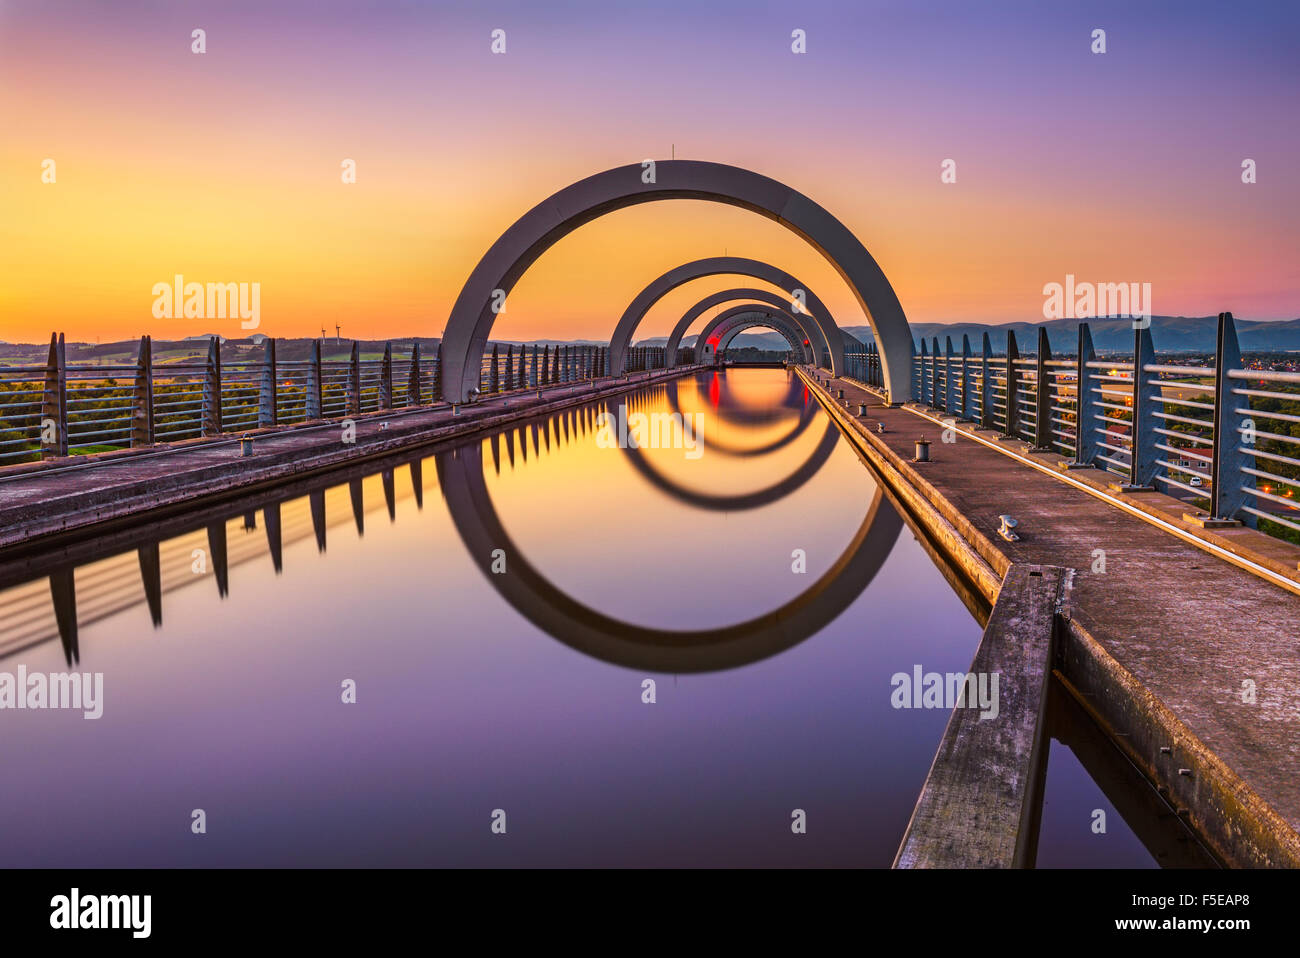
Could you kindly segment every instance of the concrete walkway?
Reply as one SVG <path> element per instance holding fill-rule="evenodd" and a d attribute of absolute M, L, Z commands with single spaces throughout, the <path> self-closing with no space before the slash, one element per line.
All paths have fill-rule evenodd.
<path fill-rule="evenodd" d="M 1057 673 L 1134 762 L 1216 853 L 1229 864 L 1295 867 L 1300 860 L 1300 597 L 1044 472 L 1023 464 L 965 434 L 942 443 L 943 427 L 904 407 L 888 408 L 876 396 L 854 383 L 833 379 L 825 390 L 812 386 L 825 405 L 872 450 L 868 459 L 912 484 L 1000 576 L 1013 562 L 1076 569 L 1068 601 L 1072 637 Z M 997 535 L 1002 513 L 1016 517 L 1020 541 L 1007 542 Z M 932 462 L 913 464 L 916 438 L 929 438 Z M 865 416 L 857 415 L 859 401 L 868 403 Z M 840 388 L 851 405 L 837 401 Z M 1105 477 L 1092 477 L 1104 489 Z"/>

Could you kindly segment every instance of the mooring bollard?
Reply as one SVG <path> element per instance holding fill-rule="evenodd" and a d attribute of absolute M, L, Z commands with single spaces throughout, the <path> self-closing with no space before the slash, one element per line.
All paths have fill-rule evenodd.
<path fill-rule="evenodd" d="M 249 434 L 244 434 L 240 440 L 240 457 L 249 457 L 253 455 L 253 437 Z"/>
<path fill-rule="evenodd" d="M 929 453 L 930 445 L 929 440 L 924 438 L 916 439 L 915 446 L 915 462 L 930 462 L 930 457 Z"/>

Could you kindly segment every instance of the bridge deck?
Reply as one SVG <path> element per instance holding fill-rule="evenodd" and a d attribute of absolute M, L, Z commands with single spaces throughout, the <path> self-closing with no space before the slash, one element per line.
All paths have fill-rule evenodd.
<path fill-rule="evenodd" d="M 1268 834 L 1244 834 L 1212 844 L 1224 859 L 1240 864 L 1296 865 L 1300 855 L 1300 689 L 1300 597 L 1108 503 L 962 434 L 951 444 L 940 442 L 942 427 L 905 407 L 886 408 L 877 397 L 850 381 L 832 380 L 821 398 L 880 453 L 880 458 L 909 477 L 1000 575 L 1014 562 L 1076 569 L 1069 601 L 1071 618 L 1118 667 L 1105 683 L 1079 689 L 1084 701 L 1161 790 L 1203 832 L 1230 834 L 1262 826 Z M 1020 542 L 1007 542 L 998 536 L 999 515 L 1010 514 L 1019 521 Z M 930 439 L 932 462 L 912 465 L 916 438 Z M 1243 702 L 1243 682 L 1255 682 L 1256 702 Z M 1113 701 L 1124 682 L 1129 682 L 1129 703 Z M 1093 572 L 1098 550 L 1104 550 L 1105 571 Z M 868 403 L 865 417 L 855 415 L 858 401 Z M 850 409 L 832 399 L 840 388 Z"/>

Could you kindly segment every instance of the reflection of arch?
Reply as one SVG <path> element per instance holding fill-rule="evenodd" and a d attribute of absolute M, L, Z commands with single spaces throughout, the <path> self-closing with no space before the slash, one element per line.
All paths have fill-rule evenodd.
<path fill-rule="evenodd" d="M 453 306 L 442 342 L 443 398 L 462 403 L 479 380 L 482 355 L 494 321 L 507 294 L 532 263 L 560 239 L 586 223 L 617 210 L 644 203 L 672 199 L 704 200 L 735 206 L 767 216 L 811 243 L 846 281 L 866 315 L 880 348 L 884 384 L 894 402 L 911 399 L 912 338 L 901 304 L 880 267 L 850 230 L 810 198 L 775 180 L 738 167 L 694 160 L 663 160 L 632 164 L 598 173 L 562 189 L 532 208 L 502 234 L 476 265 Z M 838 332 L 833 340 L 828 336 L 833 372 L 839 374 L 843 367 L 833 359 L 843 351 Z M 615 358 L 612 347 L 610 372 L 621 372 L 622 352 Z"/>
<path fill-rule="evenodd" d="M 709 295 L 693 306 L 681 318 L 669 336 L 666 345 L 666 366 L 671 367 L 676 366 L 676 356 L 682 339 L 696 319 L 715 306 L 734 300 L 749 300 L 784 309 L 790 314 L 803 321 L 801 325 L 807 334 L 806 338 L 819 349 L 824 343 L 818 326 L 814 332 L 802 324 L 812 322 L 806 313 L 794 314 L 790 309 L 793 300 L 767 291 L 748 288 L 736 288 Z M 697 355 L 703 338 L 696 336 L 695 344 Z M 811 291 L 806 291 L 811 301 L 820 302 Z"/>
<path fill-rule="evenodd" d="M 659 276 L 638 294 L 623 313 L 611 338 L 610 351 L 610 370 L 616 374 L 621 371 L 622 358 L 637 327 L 652 306 L 671 291 L 693 280 L 714 275 L 733 274 L 751 277 L 778 287 L 788 294 L 788 299 L 780 305 L 788 307 L 798 298 L 806 307 L 804 314 L 810 327 L 808 337 L 813 346 L 818 366 L 838 372 L 843 369 L 843 336 L 824 304 L 806 286 L 793 276 L 764 262 L 745 258 L 724 256 L 703 259 L 684 264 Z"/>
<path fill-rule="evenodd" d="M 652 485 L 680 502 L 706 510 L 728 512 L 755 509 L 776 502 L 800 488 L 816 474 L 829 458 L 840 436 L 838 430 L 827 416 L 826 428 L 821 439 L 809 459 L 787 478 L 771 486 L 754 492 L 735 495 L 722 495 L 697 492 L 683 488 L 665 477 L 651 466 L 641 450 L 630 446 L 623 449 L 631 465 Z M 627 416 L 624 403 L 620 403 L 615 415 Z"/>
<path fill-rule="evenodd" d="M 695 347 L 697 363 L 706 364 L 712 362 L 722 346 L 723 339 L 743 329 L 761 326 L 773 329 L 784 338 L 797 361 L 808 361 L 807 333 L 796 322 L 794 314 L 777 308 L 754 304 L 741 304 L 722 312 L 710 322 L 697 340 Z"/>
<path fill-rule="evenodd" d="M 724 454 L 739 457 L 754 457 L 776 451 L 798 438 L 805 430 L 820 408 L 819 404 L 809 401 L 805 398 L 803 402 L 783 404 L 799 410 L 799 417 L 794 429 L 785 435 L 763 446 L 741 449 L 719 443 L 706 430 L 699 440 L 706 446 Z M 766 422 L 772 420 L 769 412 L 757 419 L 747 416 L 739 416 L 721 404 L 713 409 L 714 416 L 720 420 L 737 420 L 748 426 L 755 421 Z M 684 417 L 678 394 L 679 380 L 673 379 L 664 383 L 667 401 L 672 412 Z M 798 396 L 800 392 L 806 393 L 806 389 L 799 380 L 792 378 L 790 397 Z M 712 371 L 702 374 L 711 378 L 724 376 L 726 371 Z"/>
<path fill-rule="evenodd" d="M 522 615 L 553 638 L 592 657 L 629 668 L 679 673 L 712 671 L 742 666 L 777 654 L 801 642 L 837 618 L 870 583 L 893 548 L 903 524 L 878 487 L 863 523 L 838 561 L 802 594 L 775 610 L 742 623 L 715 629 L 661 631 L 612 618 L 567 596 L 532 566 L 510 537 L 495 510 L 484 480 L 481 444 L 476 442 L 436 456 L 439 481 L 456 528 L 474 561 L 480 563 L 490 584 Z M 509 575 L 487 573 L 493 549 L 505 549 L 509 563 Z"/>

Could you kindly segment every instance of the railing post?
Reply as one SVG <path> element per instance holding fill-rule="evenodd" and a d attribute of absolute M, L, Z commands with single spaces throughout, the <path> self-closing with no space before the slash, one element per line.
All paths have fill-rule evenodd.
<path fill-rule="evenodd" d="M 1052 399 L 1051 379 L 1047 363 L 1051 360 L 1050 343 L 1045 325 L 1038 328 L 1038 338 L 1036 364 L 1035 409 L 1036 413 L 1034 451 L 1041 453 L 1052 452 L 1055 448 L 1052 443 Z"/>
<path fill-rule="evenodd" d="M 349 362 L 349 367 L 347 387 L 347 401 L 346 408 L 349 415 L 359 414 L 361 406 L 360 379 L 359 341 L 353 339 Z"/>
<path fill-rule="evenodd" d="M 984 332 L 982 338 L 981 375 L 981 423 L 983 427 L 990 430 L 996 428 L 996 411 L 994 405 L 994 393 L 990 365 L 992 354 L 991 340 L 988 332 Z"/>
<path fill-rule="evenodd" d="M 1154 351 L 1150 325 L 1135 330 L 1131 436 L 1132 444 L 1129 490 L 1142 490 L 1154 488 L 1153 483 L 1158 470 L 1155 429 L 1159 420 L 1153 414 L 1160 409 L 1160 391 L 1156 374 L 1147 373 L 1143 367 L 1154 362 Z"/>
<path fill-rule="evenodd" d="M 926 341 L 922 337 L 920 344 L 919 364 L 920 368 L 920 394 L 919 398 L 920 402 L 926 405 L 930 405 L 930 398 L 928 374 L 927 366 L 928 348 Z"/>
<path fill-rule="evenodd" d="M 259 396 L 259 406 L 258 423 L 259 427 L 270 427 L 278 425 L 278 376 L 276 339 L 269 337 L 266 340 Z"/>
<path fill-rule="evenodd" d="M 952 368 L 954 355 L 954 350 L 951 336 L 945 336 L 945 364 L 944 381 L 945 385 L 944 398 L 944 412 L 950 416 L 956 413 Z"/>
<path fill-rule="evenodd" d="M 153 379 L 151 353 L 151 337 L 146 335 L 141 338 L 138 353 L 132 399 L 131 418 L 131 448 L 153 445 L 154 439 Z"/>
<path fill-rule="evenodd" d="M 205 371 L 201 426 L 201 434 L 205 437 L 217 436 L 222 433 L 223 427 L 221 387 L 222 383 L 220 349 L 220 339 L 214 336 L 210 339 Z"/>
<path fill-rule="evenodd" d="M 1006 429 L 1003 438 L 1021 438 L 1019 432 L 1019 402 L 1019 372 L 1016 362 L 1019 358 L 1017 341 L 1013 330 L 1007 329 L 1006 388 L 1005 408 Z"/>
<path fill-rule="evenodd" d="M 309 420 L 319 419 L 323 417 L 323 391 L 322 346 L 320 338 L 312 341 L 307 374 L 305 405 L 305 418 Z"/>
<path fill-rule="evenodd" d="M 552 366 L 550 378 L 551 383 L 559 385 L 561 383 L 560 372 L 560 347 L 556 346 L 552 353 Z"/>
<path fill-rule="evenodd" d="M 68 436 L 65 339 L 63 334 L 52 334 L 46 367 L 41 416 L 41 459 L 51 459 L 68 455 Z M 48 427 L 51 423 L 53 427 L 52 437 Z"/>
<path fill-rule="evenodd" d="M 1233 382 L 1229 375 L 1230 371 L 1242 368 L 1240 350 L 1234 320 L 1230 312 L 1219 313 L 1215 375 L 1215 403 L 1212 466 L 1211 498 L 1213 517 L 1218 520 L 1236 520 L 1243 505 L 1247 505 L 1247 494 L 1242 487 L 1253 488 L 1257 480 L 1242 469 L 1253 465 L 1252 458 L 1243 451 L 1244 434 L 1254 431 L 1251 417 L 1236 412 L 1237 400 L 1233 393 Z M 1240 520 L 1252 528 L 1257 527 L 1257 518 L 1246 512 Z M 1249 399 L 1243 396 L 1244 408 L 1249 410 Z"/>
<path fill-rule="evenodd" d="M 1096 380 L 1094 372 L 1089 364 L 1095 360 L 1095 352 L 1088 323 L 1080 323 L 1078 331 L 1078 352 L 1075 407 L 1076 429 L 1075 457 L 1070 465 L 1076 468 L 1090 468 L 1097 453 L 1096 434 L 1096 400 L 1093 391 Z"/>
<path fill-rule="evenodd" d="M 379 409 L 386 410 L 392 408 L 393 383 L 392 360 L 392 345 L 390 340 L 385 346 L 385 350 L 382 361 L 379 388 Z"/>
<path fill-rule="evenodd" d="M 962 369 L 961 386 L 962 398 L 960 418 L 964 421 L 972 421 L 972 405 L 970 393 L 970 367 L 972 355 L 969 334 L 963 334 L 962 341 Z"/>
<path fill-rule="evenodd" d="M 538 348 L 534 345 L 531 350 L 531 356 L 528 377 L 528 387 L 535 389 L 539 384 L 538 373 L 538 356 L 539 352 Z"/>
<path fill-rule="evenodd" d="M 491 356 L 491 361 L 489 373 L 488 392 L 494 394 L 500 392 L 499 346 L 500 345 L 494 344 Z"/>
<path fill-rule="evenodd" d="M 407 407 L 423 405 L 421 374 L 420 349 L 418 340 L 413 340 L 406 401 Z"/>
<path fill-rule="evenodd" d="M 939 342 L 937 336 L 932 338 L 931 351 L 932 379 L 931 401 L 930 406 L 937 408 L 942 408 L 939 403 L 939 389 L 940 351 Z"/>

